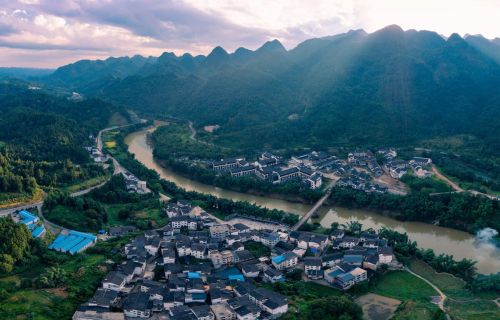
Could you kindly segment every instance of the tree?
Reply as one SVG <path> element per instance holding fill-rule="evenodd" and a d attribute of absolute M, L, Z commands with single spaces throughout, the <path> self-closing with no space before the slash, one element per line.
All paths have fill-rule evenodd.
<path fill-rule="evenodd" d="M 346 231 L 351 234 L 355 235 L 359 235 L 362 229 L 362 225 L 360 222 L 356 221 L 349 221 L 345 226 Z"/>
<path fill-rule="evenodd" d="M 327 320 L 331 319 L 334 320 L 341 319 L 350 320 L 348 319 L 355 320 L 362 319 L 362 311 L 360 307 L 350 300 L 345 296 L 338 297 L 329 297 L 321 299 L 313 300 L 309 305 L 310 312 L 309 319 L 318 319 Z"/>
<path fill-rule="evenodd" d="M 29 231 L 24 225 L 15 223 L 11 218 L 0 218 L 0 272 L 10 272 L 17 261 L 21 259 L 24 254 L 28 249 L 30 237 L 31 237 Z"/>
<path fill-rule="evenodd" d="M 0 254 L 0 272 L 3 273 L 8 273 L 12 271 L 14 263 L 15 262 L 12 256 L 8 254 Z"/>

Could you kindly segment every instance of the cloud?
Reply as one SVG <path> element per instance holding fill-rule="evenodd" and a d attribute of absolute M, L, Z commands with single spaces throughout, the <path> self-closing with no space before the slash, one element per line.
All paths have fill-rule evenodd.
<path fill-rule="evenodd" d="M 178 54 L 189 52 L 196 54 L 205 54 L 218 44 L 231 52 L 242 45 L 253 50 L 266 41 L 277 37 L 288 48 L 292 48 L 300 42 L 309 38 L 331 35 L 354 29 L 363 28 L 370 32 L 390 24 L 399 24 L 406 29 L 412 28 L 434 30 L 443 34 L 458 33 L 481 33 L 491 37 L 499 36 L 500 24 L 495 14 L 498 10 L 497 0 L 475 0 L 463 1 L 458 6 L 454 0 L 411 0 L 405 1 L 393 0 L 218 0 L 13 0 L 0 0 L 0 55 L 11 57 L 12 61 L 1 59 L 2 65 L 17 65 L 17 61 L 28 66 L 27 57 L 35 57 L 37 52 L 40 57 L 28 64 L 42 66 L 49 61 L 65 61 L 70 58 L 85 56 L 100 57 L 140 54 L 157 55 L 164 51 L 173 51 Z M 16 60 L 14 52 L 18 53 L 28 49 L 24 60 Z"/>

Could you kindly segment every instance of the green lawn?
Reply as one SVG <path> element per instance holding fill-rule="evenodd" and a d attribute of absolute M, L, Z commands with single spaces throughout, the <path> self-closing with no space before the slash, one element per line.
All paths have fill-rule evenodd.
<path fill-rule="evenodd" d="M 370 292 L 400 300 L 411 300 L 425 302 L 429 302 L 431 296 L 439 295 L 432 287 L 422 280 L 404 271 L 394 271 L 386 274 L 374 287 L 370 289 Z"/>
<path fill-rule="evenodd" d="M 464 281 L 449 274 L 441 273 L 437 273 L 427 264 L 419 260 L 411 260 L 409 264 L 410 268 L 416 273 L 428 279 L 443 291 L 449 297 L 446 301 L 445 306 L 451 316 L 455 319 L 473 320 L 478 319 L 500 319 L 500 308 L 490 300 L 500 297 L 500 294 L 488 293 L 483 293 L 475 294 L 468 290 Z"/>
<path fill-rule="evenodd" d="M 403 302 L 396 312 L 393 319 L 432 319 L 434 315 L 438 310 L 438 307 L 430 302 L 432 296 L 439 295 L 432 287 L 422 280 L 404 271 L 393 271 L 384 275 L 369 291 L 373 293 L 392 298 L 397 299 Z"/>
<path fill-rule="evenodd" d="M 423 320 L 432 319 L 432 320 L 436 319 L 436 313 L 440 312 L 437 307 L 430 306 L 417 302 L 410 300 L 404 302 L 399 306 L 391 320 Z"/>
<path fill-rule="evenodd" d="M 424 262 L 420 260 L 414 259 L 410 261 L 409 266 L 412 271 L 422 276 L 430 281 L 439 288 L 448 296 L 455 299 L 464 298 L 472 298 L 472 293 L 465 289 L 465 282 L 461 279 L 454 276 L 450 274 L 442 273 L 436 273 L 429 265 Z"/>

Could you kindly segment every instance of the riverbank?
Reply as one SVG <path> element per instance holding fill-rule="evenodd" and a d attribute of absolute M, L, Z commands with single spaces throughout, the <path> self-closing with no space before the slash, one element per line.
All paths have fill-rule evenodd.
<path fill-rule="evenodd" d="M 500 229 L 500 207 L 498 202 L 466 194 L 442 194 L 438 192 L 451 190 L 445 183 L 437 179 L 419 179 L 415 177 L 404 176 L 412 192 L 404 195 L 395 195 L 387 193 L 369 193 L 349 188 L 334 188 L 328 204 L 370 211 L 402 221 L 418 221 L 442 226 L 475 234 L 479 230 L 486 228 Z M 312 205 L 322 198 L 328 185 L 336 179 L 323 182 L 323 191 L 319 189 L 312 190 L 297 181 L 280 184 L 263 181 L 254 175 L 235 177 L 212 170 L 208 159 L 220 159 L 237 154 L 252 159 L 256 154 L 236 149 L 232 150 L 223 150 L 221 146 L 203 144 L 195 138 L 196 132 L 192 125 L 187 126 L 183 123 L 171 122 L 148 133 L 146 141 L 153 150 L 154 161 L 171 172 L 197 182 L 226 190 L 295 203 Z M 359 169 L 367 174 L 367 170 Z"/>
<path fill-rule="evenodd" d="M 231 186 L 224 187 L 211 184 L 206 184 L 216 188 L 223 188 L 223 189 L 240 193 L 244 192 L 251 195 L 286 201 L 288 202 L 304 204 L 308 205 L 312 205 L 318 199 L 307 199 L 295 194 L 271 193 L 267 193 L 261 190 L 255 189 L 242 190 L 242 189 L 235 186 Z M 178 175 L 191 180 L 193 179 L 193 177 L 181 171 L 177 171 L 173 168 L 168 165 L 167 161 L 158 158 L 153 155 L 153 158 L 160 166 L 178 174 Z M 153 146 L 148 143 L 153 150 Z"/>
<path fill-rule="evenodd" d="M 412 241 L 417 241 L 420 247 L 433 249 L 437 253 L 451 254 L 457 259 L 465 258 L 478 261 L 477 267 L 479 272 L 488 274 L 500 270 L 500 250 L 492 245 L 478 241 L 471 235 L 464 232 L 419 222 L 400 221 L 375 213 L 364 210 L 324 206 L 318 212 L 320 218 L 316 220 L 324 227 L 330 227 L 332 222 L 343 224 L 356 220 L 363 224 L 363 228 L 372 228 L 376 230 L 386 227 L 401 232 L 406 232 Z M 125 139 L 129 152 L 134 155 L 135 159 L 148 168 L 155 171 L 162 178 L 188 191 L 194 191 L 212 195 L 220 198 L 231 199 L 237 201 L 244 201 L 271 209 L 278 209 L 298 215 L 302 215 L 310 210 L 311 205 L 291 202 L 227 190 L 203 184 L 183 177 L 161 166 L 153 157 L 153 151 L 146 141 L 147 134 L 155 130 L 155 126 L 128 134 Z"/>

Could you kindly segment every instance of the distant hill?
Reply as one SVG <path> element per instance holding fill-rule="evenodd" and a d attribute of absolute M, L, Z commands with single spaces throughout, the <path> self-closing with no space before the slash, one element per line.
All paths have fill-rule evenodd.
<path fill-rule="evenodd" d="M 27 80 L 34 78 L 42 77 L 47 76 L 54 72 L 54 69 L 31 68 L 4 67 L 0 67 L 0 78 L 16 78 L 20 79 Z"/>
<path fill-rule="evenodd" d="M 165 53 L 157 59 L 140 57 L 111 59 L 103 61 L 81 61 L 58 69 L 45 79 L 46 83 L 66 86 L 90 95 L 94 95 L 132 107 L 142 112 L 171 115 L 193 120 L 196 125 L 218 124 L 222 127 L 217 132 L 217 140 L 249 147 L 266 145 L 277 147 L 295 144 L 333 145 L 338 144 L 403 144 L 422 139 L 459 134 L 472 134 L 500 147 L 498 136 L 500 129 L 500 73 L 498 41 L 492 41 L 476 36 L 469 36 L 464 39 L 455 34 L 446 39 L 434 32 L 428 31 L 403 30 L 397 26 L 390 26 L 370 34 L 360 29 L 339 35 L 307 40 L 288 52 L 277 40 L 266 43 L 256 51 L 241 48 L 230 54 L 220 47 L 215 48 L 207 57 L 186 55 L 178 57 L 171 53 Z"/>

